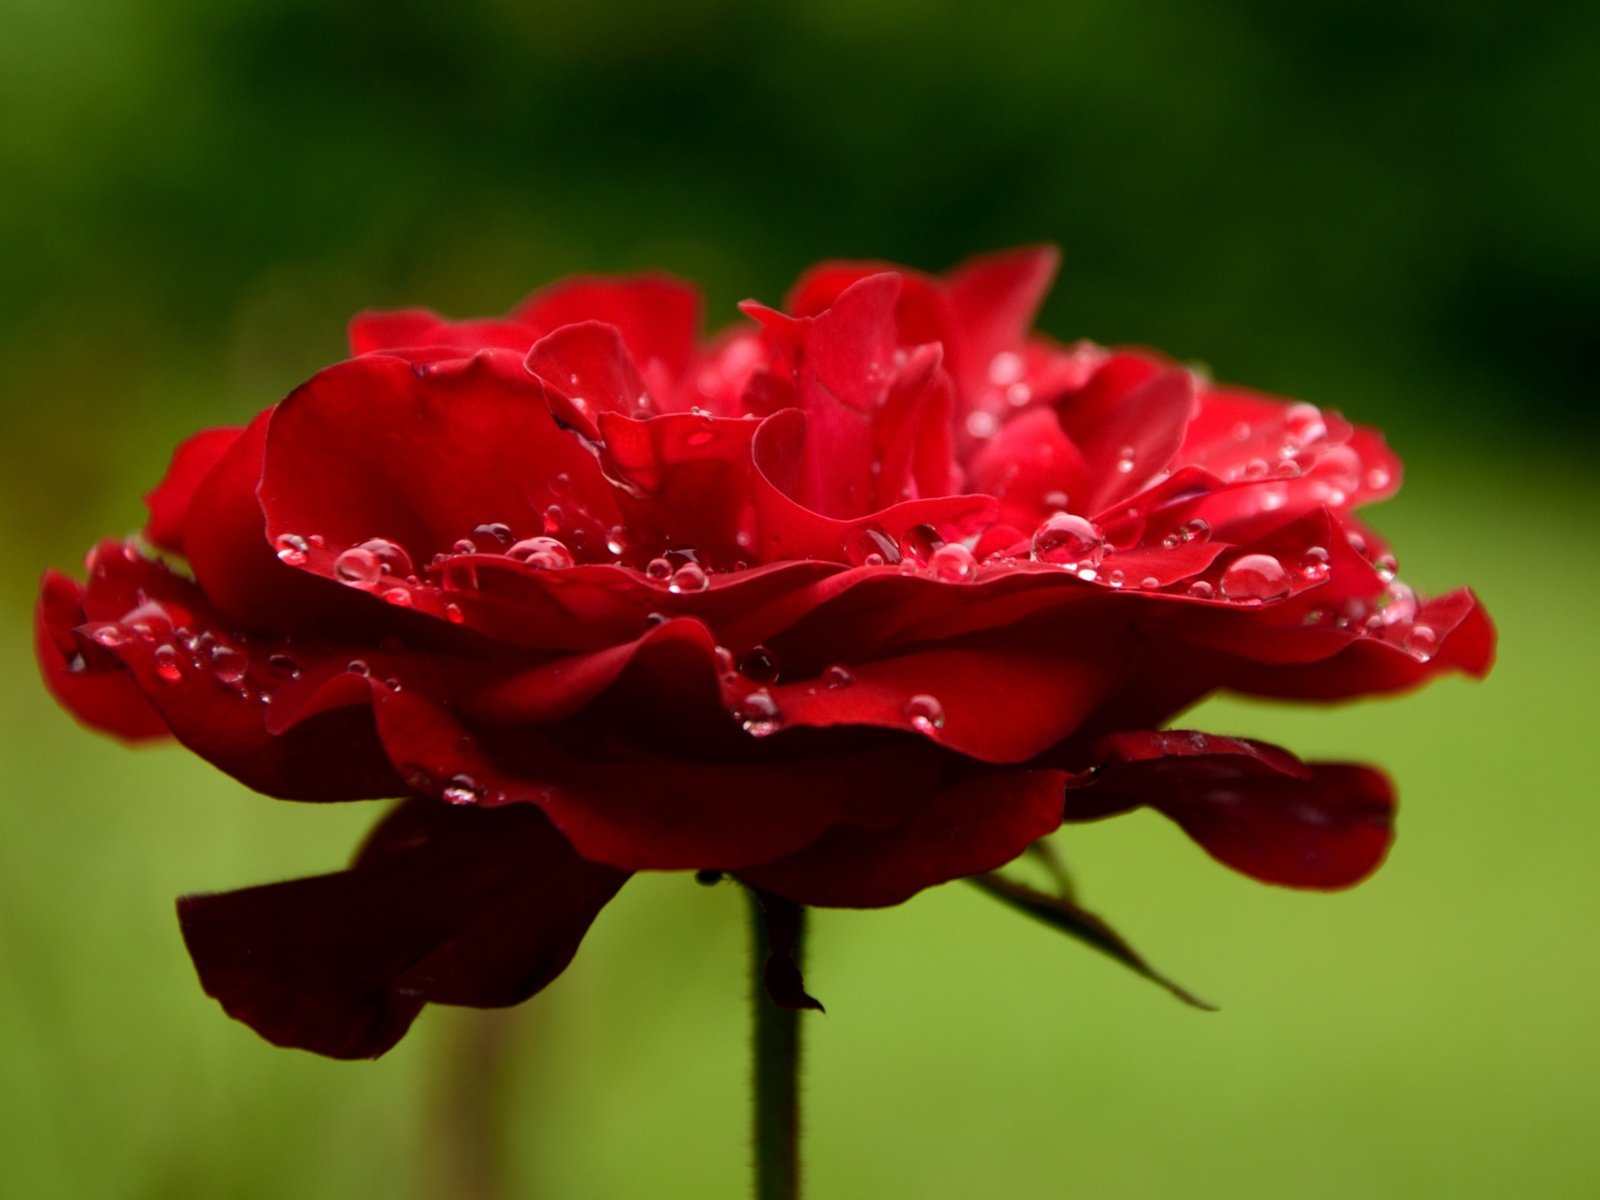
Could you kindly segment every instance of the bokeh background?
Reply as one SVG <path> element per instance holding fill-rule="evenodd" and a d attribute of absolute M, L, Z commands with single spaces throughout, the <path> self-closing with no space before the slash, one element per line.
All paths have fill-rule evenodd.
<path fill-rule="evenodd" d="M 1193 724 L 1280 741 L 1303 755 L 1383 762 L 1404 792 L 1400 843 L 1380 876 L 1332 898 L 1265 889 L 1219 868 L 1156 816 L 1133 816 L 1059 837 L 1088 898 L 1162 967 L 1223 1007 L 1206 1016 L 958 884 L 889 912 L 820 914 L 808 979 L 830 1011 L 809 1025 L 807 1160 L 816 1197 L 1585 1197 L 1600 1194 L 1594 1126 L 1600 1094 L 1600 804 L 1596 804 L 1596 413 L 1590 352 L 1600 307 L 1600 7 L 1579 4 L 1228 0 L 1185 3 L 826 0 L 782 7 L 714 0 L 459 0 L 447 5 L 311 0 L 0 0 L 0 620 L 0 1191 L 33 1199 L 437 1197 L 734 1197 L 746 1188 L 742 908 L 736 892 L 663 876 L 630 883 L 556 987 L 506 1018 L 437 1011 L 380 1063 L 339 1065 L 263 1045 L 199 994 L 177 936 L 172 897 L 337 867 L 377 809 L 275 805 L 171 748 L 132 753 L 76 729 L 35 682 L 26 629 L 38 571 L 74 562 L 97 535 L 131 530 L 173 443 L 199 426 L 242 421 L 340 353 L 343 321 L 360 306 L 427 303 L 458 315 L 496 312 L 563 272 L 666 268 L 703 281 L 715 322 L 745 295 L 775 301 L 802 266 L 825 256 L 881 256 L 936 270 L 979 250 L 1051 240 L 1066 262 L 1041 324 L 1057 337 L 1154 344 L 1230 379 L 1318 402 L 1387 429 L 1410 467 L 1405 493 L 1370 517 L 1397 542 L 1406 578 L 1431 591 L 1471 581 L 1502 626 L 1502 663 L 1484 686 L 1449 680 L 1410 699 L 1321 711 L 1215 701 Z"/>

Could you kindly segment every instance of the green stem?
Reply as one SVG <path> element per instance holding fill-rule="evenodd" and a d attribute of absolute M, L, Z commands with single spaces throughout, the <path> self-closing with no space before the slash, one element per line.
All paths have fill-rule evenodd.
<path fill-rule="evenodd" d="M 753 891 L 746 892 L 750 903 L 752 960 L 751 999 L 754 1021 L 754 1129 L 757 1200 L 799 1200 L 799 1118 L 798 1073 L 800 1054 L 799 1009 L 781 1007 L 773 1002 L 765 983 L 765 971 L 770 951 L 767 920 L 761 898 Z M 800 965 L 804 915 L 801 909 L 793 949 L 796 966 Z"/>

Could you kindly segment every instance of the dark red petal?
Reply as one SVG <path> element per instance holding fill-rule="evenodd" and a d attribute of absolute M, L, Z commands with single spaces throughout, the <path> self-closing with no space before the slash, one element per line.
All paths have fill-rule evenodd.
<path fill-rule="evenodd" d="M 106 651 L 80 638 L 74 631 L 86 622 L 84 587 L 56 571 L 48 571 L 43 578 L 35 613 L 35 653 L 45 682 L 53 696 L 79 720 L 95 728 L 132 742 L 170 735 L 168 726 L 118 660 Z"/>
<path fill-rule="evenodd" d="M 545 384 L 547 401 L 560 424 L 581 430 L 591 440 L 599 437 L 593 418 L 601 411 L 632 417 L 650 416 L 652 404 L 644 383 L 616 327 L 591 321 L 564 326 L 534 344 L 525 361 L 525 368 Z"/>
<path fill-rule="evenodd" d="M 243 428 L 229 427 L 203 431 L 182 442 L 176 449 L 163 480 L 144 498 L 150 514 L 144 533 L 152 544 L 179 554 L 185 553 L 184 534 L 193 497 L 204 479 L 243 432 Z"/>
<path fill-rule="evenodd" d="M 1093 482 L 1088 494 L 1078 501 L 1084 506 L 1073 510 L 1095 515 L 1132 495 L 1168 468 L 1178 450 L 1194 405 L 1195 383 L 1192 373 L 1181 368 L 1162 372 L 1135 389 L 1084 433 L 1079 444 Z"/>
<path fill-rule="evenodd" d="M 184 897 L 177 906 L 184 937 L 204 988 L 230 1014 L 271 1042 L 338 1058 L 376 1057 L 395 1045 L 427 1002 L 491 1008 L 518 1003 L 542 989 L 564 970 L 598 912 L 626 880 L 626 874 L 582 860 L 539 813 L 527 807 L 491 812 L 452 809 L 420 798 L 400 806 L 380 827 L 353 866 L 342 872 L 220 894 Z"/>
<path fill-rule="evenodd" d="M 1052 770 L 1015 770 L 978 775 L 954 784 L 931 797 L 900 825 L 880 832 L 838 825 L 805 850 L 765 865 L 737 872 L 746 884 L 813 906 L 869 908 L 895 905 L 927 887 L 1001 867 L 1060 824 L 1066 773 Z"/>
<path fill-rule="evenodd" d="M 1352 886 L 1378 868 L 1393 839 L 1394 793 L 1388 778 L 1371 767 L 1336 763 L 1302 763 L 1287 751 L 1267 744 L 1185 731 L 1142 731 L 1110 735 L 1096 747 L 1097 771 L 1067 793 L 1066 820 L 1088 820 L 1146 805 L 1168 816 L 1217 860 L 1260 881 L 1292 887 L 1329 890 Z"/>

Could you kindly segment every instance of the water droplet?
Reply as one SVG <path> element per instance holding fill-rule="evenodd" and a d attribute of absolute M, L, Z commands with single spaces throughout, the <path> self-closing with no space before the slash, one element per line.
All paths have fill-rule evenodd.
<path fill-rule="evenodd" d="M 1406 633 L 1402 644 L 1404 649 L 1414 657 L 1424 662 L 1428 661 L 1436 651 L 1438 643 L 1437 633 L 1429 626 L 1422 623 L 1412 626 Z"/>
<path fill-rule="evenodd" d="M 765 737 L 777 732 L 782 727 L 782 715 L 775 700 L 766 689 L 758 689 L 749 693 L 734 706 L 733 714 L 748 735 L 759 738 Z"/>
<path fill-rule="evenodd" d="M 1367 542 L 1364 536 L 1357 532 L 1352 531 L 1347 534 L 1347 541 L 1351 548 L 1358 554 L 1365 555 L 1367 548 Z"/>
<path fill-rule="evenodd" d="M 1113 588 L 1120 588 L 1124 585 L 1125 579 L 1125 574 L 1120 570 L 1112 570 L 1106 577 L 1106 581 L 1109 586 Z"/>
<path fill-rule="evenodd" d="M 1006 398 L 1008 403 L 1014 407 L 1020 408 L 1026 406 L 1032 398 L 1032 391 L 1027 383 L 1019 381 L 1009 385 L 1006 389 Z"/>
<path fill-rule="evenodd" d="M 211 646 L 209 655 L 212 674 L 218 680 L 226 684 L 236 684 L 245 677 L 249 663 L 248 657 L 237 649 L 221 644 Z"/>
<path fill-rule="evenodd" d="M 1234 440 L 1241 443 L 1247 441 L 1251 435 L 1252 429 L 1251 425 L 1247 422 L 1239 421 L 1232 428 L 1232 436 Z"/>
<path fill-rule="evenodd" d="M 1198 599 L 1208 600 L 1214 597 L 1215 590 L 1212 584 L 1204 580 L 1196 580 L 1188 585 L 1187 593 Z"/>
<path fill-rule="evenodd" d="M 996 386 L 1003 387 L 1017 382 L 1024 373 L 1026 364 L 1022 356 L 1013 352 L 1005 351 L 996 354 L 990 361 L 988 374 L 990 382 Z"/>
<path fill-rule="evenodd" d="M 855 681 L 855 676 L 846 666 L 835 664 L 828 667 L 823 673 L 823 679 L 826 687 L 831 690 L 837 690 L 851 686 Z"/>
<path fill-rule="evenodd" d="M 496 522 L 477 525 L 471 533 L 480 541 L 493 541 L 503 545 L 509 545 L 513 540 L 513 533 L 509 526 L 503 523 Z"/>
<path fill-rule="evenodd" d="M 1040 525 L 1033 535 L 1031 543 L 1031 555 L 1034 560 L 1070 567 L 1097 567 L 1104 555 L 1106 543 L 1102 531 L 1088 519 L 1074 514 L 1061 512 L 1053 515 Z"/>
<path fill-rule="evenodd" d="M 1277 558 L 1266 554 L 1248 554 L 1237 559 L 1223 571 L 1220 582 L 1222 595 L 1228 600 L 1255 603 L 1281 599 L 1291 593 L 1292 585 L 1289 574 Z"/>
<path fill-rule="evenodd" d="M 363 677 L 370 677 L 371 671 L 370 665 L 364 660 L 356 659 L 350 661 L 347 665 L 347 672 Z"/>
<path fill-rule="evenodd" d="M 448 780 L 441 792 L 441 798 L 449 804 L 458 806 L 474 804 L 483 796 L 473 777 L 459 773 Z"/>
<path fill-rule="evenodd" d="M 935 552 L 946 543 L 936 528 L 929 524 L 923 523 L 908 528 L 901 543 L 901 555 L 902 563 L 908 562 L 918 567 L 926 566 Z"/>
<path fill-rule="evenodd" d="M 905 705 L 905 714 L 913 727 L 925 734 L 934 734 L 943 728 L 945 723 L 945 711 L 941 702 L 934 696 L 927 694 L 912 695 Z"/>
<path fill-rule="evenodd" d="M 974 410 L 966 416 L 965 425 L 967 433 L 974 438 L 981 439 L 991 438 L 998 430 L 1000 425 L 999 419 L 992 413 L 982 410 Z"/>
<path fill-rule="evenodd" d="M 552 504 L 543 511 L 543 527 L 546 534 L 553 535 L 561 531 L 565 521 L 565 514 L 560 505 Z"/>
<path fill-rule="evenodd" d="M 1136 456 L 1136 448 L 1131 445 L 1125 445 L 1120 448 L 1115 468 L 1119 473 L 1126 474 L 1131 473 L 1135 464 Z"/>
<path fill-rule="evenodd" d="M 567 568 L 574 565 L 573 556 L 565 544 L 557 539 L 546 537 L 533 537 L 516 542 L 505 551 L 508 557 L 537 570 L 551 570 Z"/>
<path fill-rule="evenodd" d="M 898 564 L 901 560 L 901 550 L 896 540 L 880 527 L 870 525 L 853 531 L 845 548 L 848 560 L 855 566 L 878 566 L 886 564 Z"/>
<path fill-rule="evenodd" d="M 677 569 L 670 578 L 669 591 L 676 594 L 694 593 L 707 590 L 710 585 L 710 579 L 704 569 L 694 563 L 688 563 Z"/>
<path fill-rule="evenodd" d="M 340 553 L 334 562 L 334 574 L 339 581 L 349 586 L 361 588 L 370 588 L 377 584 L 382 575 L 382 568 L 378 558 L 374 553 L 360 547 L 353 547 Z"/>
<path fill-rule="evenodd" d="M 447 603 L 444 607 L 444 614 L 447 620 L 453 624 L 462 624 L 464 621 L 464 615 L 461 608 L 456 603 Z"/>
<path fill-rule="evenodd" d="M 1300 575 L 1308 582 L 1320 582 L 1328 578 L 1331 569 L 1329 552 L 1321 546 L 1312 546 L 1305 551 L 1300 564 Z"/>
<path fill-rule="evenodd" d="M 408 608 L 413 606 L 413 599 L 409 590 L 397 587 L 386 590 L 382 595 L 382 599 L 393 606 Z"/>
<path fill-rule="evenodd" d="M 1375 492 L 1384 490 L 1390 485 L 1392 477 L 1390 472 L 1386 467 L 1372 467 L 1366 474 L 1366 485 L 1368 489 Z"/>
<path fill-rule="evenodd" d="M 740 665 L 741 672 L 745 677 L 758 684 L 768 684 L 776 681 L 780 673 L 777 658 L 770 649 L 762 645 L 756 645 L 743 658 Z"/>
<path fill-rule="evenodd" d="M 972 553 L 966 546 L 959 543 L 947 543 L 934 551 L 929 560 L 928 569 L 935 579 L 948 583 L 963 583 L 972 580 L 977 570 L 977 563 Z"/>
<path fill-rule="evenodd" d="M 1045 492 L 1041 498 L 1042 507 L 1059 512 L 1064 512 L 1068 509 L 1069 498 L 1067 492 L 1058 490 Z"/>
<path fill-rule="evenodd" d="M 296 567 L 304 565 L 307 560 L 308 543 L 305 538 L 295 534 L 283 534 L 274 539 L 274 544 L 279 560 L 290 566 Z"/>
<path fill-rule="evenodd" d="M 470 539 L 463 538 L 455 541 L 452 546 L 453 553 L 458 554 L 475 554 L 477 551 L 477 545 Z"/>
<path fill-rule="evenodd" d="M 182 677 L 182 669 L 177 648 L 169 644 L 164 644 L 155 649 L 152 656 L 156 673 L 165 683 L 177 683 Z"/>
<path fill-rule="evenodd" d="M 724 646 L 718 645 L 713 648 L 713 659 L 716 671 L 721 678 L 726 679 L 730 678 L 737 673 L 737 666 L 735 657 L 730 649 Z"/>
<path fill-rule="evenodd" d="M 1415 592 L 1409 585 L 1399 581 L 1392 581 L 1378 602 L 1382 625 L 1409 623 L 1414 620 L 1418 612 L 1419 606 Z"/>
<path fill-rule="evenodd" d="M 300 663 L 290 655 L 279 653 L 269 656 L 267 662 L 268 669 L 274 674 L 283 678 L 292 680 L 300 676 L 302 669 Z"/>
<path fill-rule="evenodd" d="M 649 561 L 645 569 L 646 576 L 654 582 L 665 582 L 669 580 L 674 570 L 672 563 L 664 557 L 656 557 Z"/>
<path fill-rule="evenodd" d="M 414 567 L 410 556 L 400 545 L 387 539 L 375 538 L 361 543 L 358 548 L 374 556 L 378 562 L 382 573 L 403 577 L 412 574 Z"/>
<path fill-rule="evenodd" d="M 126 644 L 129 639 L 128 633 L 116 624 L 107 624 L 99 627 L 90 635 L 92 640 L 103 647 L 114 648 Z"/>
<path fill-rule="evenodd" d="M 644 621 L 644 631 L 648 632 L 666 624 L 671 619 L 668 614 L 657 611 L 651 611 L 646 614 Z"/>
<path fill-rule="evenodd" d="M 1380 578 L 1386 582 L 1393 581 L 1398 571 L 1398 564 L 1396 558 L 1391 554 L 1386 553 L 1378 557 L 1373 564 Z"/>
<path fill-rule="evenodd" d="M 608 552 L 614 556 L 621 556 L 627 549 L 626 531 L 621 524 L 613 527 L 608 531 L 605 545 Z"/>
<path fill-rule="evenodd" d="M 1284 424 L 1287 434 L 1301 447 L 1312 445 L 1326 436 L 1326 426 L 1322 413 L 1316 405 L 1302 402 L 1291 405 L 1284 413 Z"/>
<path fill-rule="evenodd" d="M 1139 583 L 1139 587 L 1146 590 L 1155 589 L 1161 587 L 1161 582 L 1159 578 L 1154 576 L 1144 576 Z"/>

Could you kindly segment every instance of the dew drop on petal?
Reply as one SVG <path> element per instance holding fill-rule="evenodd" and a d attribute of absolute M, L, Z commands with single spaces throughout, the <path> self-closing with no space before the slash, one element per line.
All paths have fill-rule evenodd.
<path fill-rule="evenodd" d="M 855 681 L 855 676 L 846 666 L 835 664 L 828 667 L 823 674 L 823 679 L 826 687 L 831 690 L 837 690 L 851 686 Z"/>
<path fill-rule="evenodd" d="M 477 545 L 470 539 L 463 538 L 455 541 L 452 546 L 453 553 L 458 554 L 473 554 L 477 552 Z"/>
<path fill-rule="evenodd" d="M 1407 631 L 1403 641 L 1403 648 L 1414 657 L 1424 662 L 1428 661 L 1436 651 L 1438 643 L 1437 633 L 1429 626 L 1424 624 L 1416 624 Z"/>
<path fill-rule="evenodd" d="M 382 598 L 388 603 L 397 607 L 409 608 L 413 606 L 413 599 L 409 590 L 397 587 L 388 589 L 383 593 Z"/>
<path fill-rule="evenodd" d="M 274 546 L 279 560 L 290 566 L 296 567 L 304 565 L 308 557 L 308 544 L 305 538 L 295 534 L 283 534 L 274 539 Z"/>
<path fill-rule="evenodd" d="M 1064 512 L 1068 509 L 1069 498 L 1067 492 L 1058 490 L 1045 492 L 1041 498 L 1041 504 L 1046 508 L 1058 512 Z"/>
<path fill-rule="evenodd" d="M 998 418 L 993 413 L 982 410 L 974 410 L 966 416 L 965 425 L 967 433 L 975 439 L 987 439 L 991 437 L 998 431 L 1000 423 Z"/>
<path fill-rule="evenodd" d="M 1288 572 L 1275 556 L 1264 554 L 1247 554 L 1237 559 L 1223 571 L 1220 581 L 1221 594 L 1228 600 L 1257 603 L 1281 599 L 1291 593 L 1292 583 Z"/>
<path fill-rule="evenodd" d="M 975 557 L 967 547 L 959 543 L 947 543 L 934 551 L 929 560 L 928 569 L 935 579 L 948 583 L 960 583 L 972 581 L 978 567 Z"/>
<path fill-rule="evenodd" d="M 1398 564 L 1396 558 L 1391 554 L 1383 554 L 1378 557 L 1373 564 L 1380 578 L 1386 582 L 1393 581 L 1398 571 Z"/>
<path fill-rule="evenodd" d="M 1160 579 L 1154 576 L 1146 576 L 1141 579 L 1139 584 L 1140 588 L 1148 590 L 1160 588 L 1161 584 Z"/>
<path fill-rule="evenodd" d="M 990 383 L 1000 387 L 1005 387 L 1020 380 L 1025 370 L 1025 362 L 1022 356 L 1014 352 L 1005 351 L 996 354 L 990 361 L 988 373 Z"/>
<path fill-rule="evenodd" d="M 1285 430 L 1292 439 L 1302 447 L 1314 444 L 1326 436 L 1326 426 L 1322 413 L 1316 405 L 1302 402 L 1293 405 L 1284 413 Z"/>
<path fill-rule="evenodd" d="M 775 700 L 766 689 L 758 689 L 749 693 L 734 706 L 733 714 L 748 735 L 759 738 L 765 737 L 777 732 L 782 727 L 782 714 Z"/>
<path fill-rule="evenodd" d="M 901 550 L 897 541 L 879 526 L 869 525 L 852 532 L 845 547 L 846 557 L 854 566 L 880 566 L 886 564 L 898 564 L 901 560 Z"/>
<path fill-rule="evenodd" d="M 370 677 L 371 671 L 370 665 L 364 660 L 356 659 L 350 661 L 347 665 L 347 672 L 363 677 Z"/>
<path fill-rule="evenodd" d="M 152 656 L 156 673 L 159 678 L 168 683 L 179 682 L 183 673 L 177 648 L 169 644 L 164 644 L 155 649 Z"/>
<path fill-rule="evenodd" d="M 1115 466 L 1118 473 L 1125 474 L 1131 473 L 1134 467 L 1136 459 L 1136 449 L 1131 445 L 1125 445 L 1120 448 Z"/>
<path fill-rule="evenodd" d="M 605 544 L 608 552 L 614 556 L 620 556 L 627 550 L 626 532 L 621 525 L 614 526 L 608 531 Z"/>
<path fill-rule="evenodd" d="M 941 702 L 934 696 L 927 694 L 912 695 L 905 705 L 905 714 L 913 727 L 925 734 L 934 734 L 943 728 L 945 723 L 945 711 Z"/>
<path fill-rule="evenodd" d="M 745 677 L 758 684 L 768 684 L 776 681 L 780 673 L 776 657 L 771 650 L 762 645 L 756 645 L 744 656 L 740 664 L 740 671 Z"/>
<path fill-rule="evenodd" d="M 737 663 L 732 651 L 726 646 L 718 645 L 713 648 L 713 659 L 716 670 L 719 676 L 725 679 L 732 677 L 737 673 Z"/>
<path fill-rule="evenodd" d="M 217 644 L 212 646 L 209 653 L 211 672 L 216 679 L 226 684 L 236 684 L 244 678 L 249 664 L 248 656 L 236 649 L 225 645 Z"/>
<path fill-rule="evenodd" d="M 1368 489 L 1372 491 L 1382 491 L 1390 485 L 1392 477 L 1390 471 L 1384 467 L 1373 467 L 1366 473 L 1366 484 Z"/>
<path fill-rule="evenodd" d="M 340 582 L 352 587 L 372 588 L 382 576 L 382 567 L 377 556 L 370 551 L 360 547 L 353 547 L 340 553 L 334 562 L 334 575 Z"/>
<path fill-rule="evenodd" d="M 286 679 L 295 679 L 300 676 L 302 669 L 300 663 L 290 655 L 279 653 L 268 656 L 267 667 L 273 674 Z"/>
<path fill-rule="evenodd" d="M 554 535 L 562 530 L 566 517 L 564 511 L 559 505 L 553 504 L 545 508 L 542 519 L 544 532 L 549 535 Z"/>
<path fill-rule="evenodd" d="M 687 563 L 676 570 L 670 577 L 669 591 L 675 594 L 695 593 L 707 590 L 710 585 L 710 580 L 705 570 L 695 563 Z"/>
<path fill-rule="evenodd" d="M 374 538 L 361 543 L 358 548 L 374 556 L 382 572 L 402 577 L 412 574 L 414 568 L 411 558 L 404 548 L 396 543 L 384 538 Z"/>
<path fill-rule="evenodd" d="M 936 551 L 946 543 L 937 529 L 929 524 L 923 523 L 911 527 L 906 532 L 900 548 L 902 561 L 907 561 L 919 567 L 927 565 Z"/>
<path fill-rule="evenodd" d="M 516 542 L 505 551 L 508 557 L 537 570 L 552 570 L 568 568 L 574 565 L 574 559 L 568 547 L 562 541 L 548 537 L 533 537 Z"/>
<path fill-rule="evenodd" d="M 1329 551 L 1320 546 L 1312 546 L 1305 551 L 1300 564 L 1300 576 L 1308 582 L 1320 582 L 1327 579 L 1331 571 Z"/>
<path fill-rule="evenodd" d="M 648 562 L 645 569 L 646 576 L 653 581 L 663 583 L 668 581 L 672 575 L 674 569 L 672 563 L 664 557 L 655 557 Z"/>
<path fill-rule="evenodd" d="M 471 776 L 458 774 L 448 780 L 441 792 L 441 798 L 450 804 L 458 806 L 474 804 L 481 798 L 482 793 Z"/>
<path fill-rule="evenodd" d="M 1208 600 L 1213 598 L 1215 590 L 1212 584 L 1204 580 L 1196 580 L 1188 585 L 1187 592 L 1191 597 Z"/>
<path fill-rule="evenodd" d="M 1031 542 L 1031 557 L 1036 561 L 1071 567 L 1091 567 L 1098 566 L 1104 555 L 1106 544 L 1102 531 L 1088 519 L 1074 514 L 1058 512 L 1045 520 L 1034 532 Z"/>
<path fill-rule="evenodd" d="M 106 624 L 96 629 L 90 636 L 92 640 L 103 647 L 114 648 L 125 644 L 129 639 L 128 634 L 119 626 L 115 624 Z"/>
<path fill-rule="evenodd" d="M 1408 623 L 1414 620 L 1418 612 L 1419 606 L 1415 592 L 1409 585 L 1399 581 L 1392 581 L 1378 602 L 1382 625 L 1390 625 Z"/>
<path fill-rule="evenodd" d="M 444 614 L 447 620 L 453 624 L 462 624 L 464 620 L 464 615 L 462 609 L 456 603 L 447 603 L 444 607 Z"/>
<path fill-rule="evenodd" d="M 1112 570 L 1106 577 L 1106 581 L 1111 588 L 1120 588 L 1124 586 L 1125 580 L 1125 573 L 1119 570 Z"/>
<path fill-rule="evenodd" d="M 508 525 L 498 522 L 479 524 L 472 530 L 473 535 L 481 542 L 491 541 L 496 542 L 503 546 L 510 544 L 513 540 L 513 533 Z"/>

